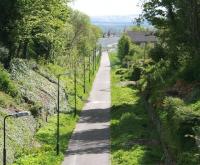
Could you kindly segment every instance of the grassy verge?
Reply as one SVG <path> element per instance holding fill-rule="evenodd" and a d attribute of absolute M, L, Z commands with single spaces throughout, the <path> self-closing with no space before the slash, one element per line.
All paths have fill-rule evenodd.
<path fill-rule="evenodd" d="M 112 154 L 112 165 L 153 165 L 161 163 L 163 154 L 160 146 L 157 133 L 154 130 L 148 118 L 147 112 L 145 111 L 138 95 L 138 91 L 132 88 L 128 87 L 120 87 L 120 76 L 115 73 L 118 67 L 119 61 L 116 56 L 116 54 L 111 54 L 111 58 L 112 71 L 111 76 L 112 74 L 112 101 L 111 118 L 112 116 L 111 125 L 111 134 L 112 148 L 111 146 Z"/>
<path fill-rule="evenodd" d="M 56 117 L 52 117 L 47 124 L 38 131 L 36 135 L 36 139 L 39 143 L 37 144 L 40 146 L 31 149 L 24 152 L 19 156 L 20 158 L 13 164 L 16 165 L 26 165 L 30 164 L 39 165 L 59 165 L 60 163 L 63 159 L 64 154 L 63 154 L 65 150 L 69 140 L 74 127 L 76 122 L 76 119 L 69 115 L 61 115 L 60 118 L 60 145 L 61 153 L 58 157 L 55 152 L 56 144 L 56 132 L 55 134 L 56 128 L 56 124 L 57 122 Z"/>
<path fill-rule="evenodd" d="M 74 118 L 73 114 L 60 114 L 60 151 L 61 151 L 59 156 L 57 156 L 55 151 L 56 149 L 56 137 L 57 123 L 57 119 L 56 115 L 49 118 L 47 123 L 41 128 L 37 132 L 35 136 L 35 141 L 34 148 L 28 149 L 23 151 L 18 155 L 18 159 L 15 161 L 14 165 L 27 165 L 31 164 L 36 165 L 59 165 L 62 161 L 64 157 L 65 150 L 66 150 L 72 133 L 78 120 L 79 116 Z M 79 115 L 92 87 L 92 83 L 95 77 L 98 68 L 93 75 L 91 70 L 91 82 L 88 81 L 89 77 L 87 72 L 86 81 L 86 92 L 85 94 L 83 88 L 83 84 L 82 75 L 79 73 L 77 76 L 77 110 Z M 67 90 L 68 96 L 69 105 L 73 110 L 74 106 L 74 91 L 73 76 L 71 77 L 62 77 L 61 82 L 62 80 L 62 86 Z M 68 71 L 66 69 L 56 65 L 45 66 L 52 74 L 57 75 Z"/>

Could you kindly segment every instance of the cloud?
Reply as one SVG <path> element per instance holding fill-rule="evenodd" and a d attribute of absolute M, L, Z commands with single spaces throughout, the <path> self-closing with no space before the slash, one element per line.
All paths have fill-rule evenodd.
<path fill-rule="evenodd" d="M 138 6 L 139 0 L 75 0 L 70 6 L 75 9 L 79 10 L 85 13 L 90 16 L 97 16 L 114 15 L 131 15 L 140 14 L 141 12 L 141 8 Z"/>

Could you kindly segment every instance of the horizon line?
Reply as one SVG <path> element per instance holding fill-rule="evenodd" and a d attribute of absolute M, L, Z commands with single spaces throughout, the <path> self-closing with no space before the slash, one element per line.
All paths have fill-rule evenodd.
<path fill-rule="evenodd" d="M 118 14 L 114 14 L 112 15 L 87 15 L 90 17 L 104 17 L 117 16 L 123 16 L 121 17 L 126 16 L 124 17 L 129 16 L 139 16 L 141 14 L 130 14 L 122 15 Z"/>

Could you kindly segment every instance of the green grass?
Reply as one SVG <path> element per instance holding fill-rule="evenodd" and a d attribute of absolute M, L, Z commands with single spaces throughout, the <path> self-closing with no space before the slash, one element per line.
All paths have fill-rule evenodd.
<path fill-rule="evenodd" d="M 120 59 L 116 56 L 116 52 L 111 52 L 110 55 L 109 55 L 112 68 L 117 67 L 119 64 L 120 66 Z"/>
<path fill-rule="evenodd" d="M 86 74 L 86 93 L 84 93 L 83 82 L 84 78 L 83 77 L 83 70 L 77 70 L 77 109 L 78 113 L 80 113 L 85 102 L 85 101 L 88 97 L 90 91 L 92 87 L 92 83 L 98 70 L 99 69 L 96 69 L 94 73 L 94 75 L 92 71 L 92 65 L 90 73 L 91 77 L 90 76 L 91 82 L 89 82 L 89 74 L 87 69 Z M 70 75 L 61 77 L 61 84 L 66 90 L 68 94 L 68 98 L 69 104 L 71 107 L 72 108 L 74 108 L 74 74 L 73 70 L 70 70 Z M 55 76 L 56 75 L 64 73 L 68 73 L 69 71 L 68 69 L 54 64 L 49 64 L 46 66 L 52 75 L 52 72 Z M 97 68 L 100 66 L 98 65 L 97 65 Z"/>
<path fill-rule="evenodd" d="M 16 101 L 14 98 L 7 94 L 1 91 L 0 92 L 0 107 L 5 108 L 14 107 L 18 106 L 15 104 L 18 104 L 14 101 Z"/>
<path fill-rule="evenodd" d="M 77 107 L 78 115 L 74 118 L 74 114 L 61 114 L 60 119 L 60 151 L 61 151 L 59 156 L 56 155 L 56 140 L 57 120 L 56 116 L 52 116 L 44 126 L 38 130 L 35 136 L 35 143 L 33 148 L 23 150 L 21 154 L 18 154 L 18 158 L 13 165 L 27 165 L 31 164 L 36 165 L 57 165 L 61 164 L 71 136 L 79 117 L 79 115 L 92 87 L 92 83 L 95 77 L 98 68 L 93 75 L 91 70 L 91 82 L 88 81 L 89 77 L 87 71 L 86 82 L 86 93 L 83 92 L 83 83 L 81 83 L 83 79 L 83 74 L 79 72 L 77 76 Z M 61 79 L 61 83 L 62 87 L 64 87 L 68 94 L 68 98 L 69 104 L 72 109 L 74 108 L 74 88 L 73 75 L 65 77 L 63 76 Z M 53 65 L 44 66 L 51 74 L 56 75 L 67 72 L 67 69 L 61 67 L 57 65 Z"/>
<path fill-rule="evenodd" d="M 49 120 L 48 124 L 47 124 L 38 131 L 36 135 L 36 139 L 40 144 L 37 145 L 42 145 L 38 148 L 33 148 L 26 151 L 25 154 L 20 155 L 20 158 L 13 164 L 16 165 L 26 165 L 30 164 L 39 165 L 59 165 L 62 160 L 64 155 L 63 154 L 65 151 L 74 128 L 76 123 L 76 119 L 69 115 L 64 115 L 64 114 L 60 116 L 60 147 L 61 153 L 58 157 L 55 152 L 56 144 L 56 131 L 55 133 L 57 120 L 56 116 L 51 117 Z"/>
<path fill-rule="evenodd" d="M 112 67 L 112 100 L 111 119 L 112 117 L 111 124 L 111 139 L 112 165 L 155 165 L 161 163 L 163 154 L 159 143 L 158 136 L 152 125 L 149 120 L 147 113 L 143 107 L 142 103 L 138 94 L 138 91 L 133 89 L 129 87 L 122 87 L 119 85 L 120 79 L 120 75 L 116 75 L 115 72 L 117 67 L 115 62 L 112 61 L 112 59 L 116 59 L 116 57 L 112 57 L 115 54 L 111 54 L 111 62 L 115 67 Z"/>
<path fill-rule="evenodd" d="M 18 93 L 17 89 L 14 83 L 10 78 L 10 76 L 6 70 L 0 65 L 0 90 L 3 91 L 8 94 L 14 97 L 15 97 L 19 94 Z"/>

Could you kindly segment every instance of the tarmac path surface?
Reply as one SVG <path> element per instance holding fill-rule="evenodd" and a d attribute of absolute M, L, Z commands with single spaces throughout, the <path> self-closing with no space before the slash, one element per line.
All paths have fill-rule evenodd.
<path fill-rule="evenodd" d="M 111 105 L 110 82 L 110 63 L 109 58 L 107 52 L 103 52 L 100 65 L 99 70 L 94 81 L 92 90 L 88 99 L 81 113 L 79 122 L 77 124 L 71 139 L 69 143 L 68 150 L 66 151 L 66 155 L 62 165 L 111 165 L 110 150 L 110 109 Z"/>

